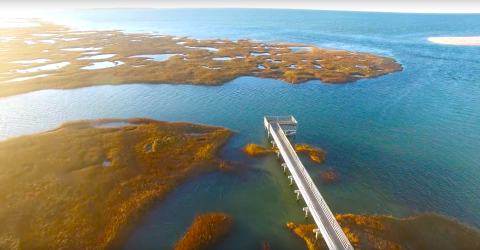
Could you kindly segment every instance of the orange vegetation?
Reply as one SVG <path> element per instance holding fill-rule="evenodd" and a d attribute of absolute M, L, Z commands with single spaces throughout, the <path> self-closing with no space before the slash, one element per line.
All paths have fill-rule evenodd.
<path fill-rule="evenodd" d="M 264 250 L 269 250 L 271 249 L 270 242 L 266 241 L 264 241 L 263 240 L 261 249 Z"/>
<path fill-rule="evenodd" d="M 323 172 L 321 175 L 323 180 L 327 182 L 331 182 L 336 181 L 338 177 L 337 176 L 334 171 L 329 171 L 327 172 Z"/>
<path fill-rule="evenodd" d="M 230 231 L 233 223 L 233 219 L 227 215 L 220 213 L 207 213 L 196 217 L 192 225 L 185 234 L 175 246 L 174 250 L 198 250 L 211 249 L 218 244 L 220 240 L 226 236 Z"/>
<path fill-rule="evenodd" d="M 319 148 L 315 148 L 311 146 L 304 144 L 298 144 L 294 145 L 294 150 L 299 153 L 304 153 L 308 154 L 310 158 L 314 161 L 319 163 L 325 160 L 327 155 L 327 153 Z M 258 145 L 254 144 L 250 143 L 252 144 L 249 144 L 243 148 L 244 152 L 248 154 L 250 156 L 257 156 L 264 155 L 269 153 L 273 153 L 277 150 L 273 149 L 266 149 Z"/>
<path fill-rule="evenodd" d="M 312 160 L 319 163 L 325 160 L 327 155 L 328 154 L 324 151 L 318 148 L 315 148 L 305 144 L 296 144 L 295 146 L 295 150 L 300 153 L 307 153 Z"/>
<path fill-rule="evenodd" d="M 295 224 L 293 222 L 290 222 L 286 223 L 287 228 L 292 229 L 292 231 L 295 227 Z"/>
<path fill-rule="evenodd" d="M 269 153 L 276 152 L 273 150 L 269 150 L 262 147 L 258 145 L 254 144 L 250 143 L 252 144 L 249 144 L 243 148 L 244 152 L 248 154 L 250 156 L 255 156 L 264 155 Z"/>
<path fill-rule="evenodd" d="M 438 214 L 429 213 L 406 219 L 396 219 L 389 216 L 384 216 L 372 215 L 374 216 L 348 214 L 342 215 L 335 215 L 343 230 L 355 249 L 392 250 L 423 249 L 427 250 L 432 249 L 440 250 L 459 249 L 480 249 L 480 232 L 477 230 L 452 219 Z M 315 239 L 315 235 L 312 231 L 317 225 L 302 225 L 295 228 L 294 232 L 305 240 L 310 250 L 323 249 L 328 249 L 322 237 Z"/>
<path fill-rule="evenodd" d="M 233 132 L 224 128 L 183 123 L 169 123 L 145 119 L 113 120 L 82 121 L 67 123 L 52 131 L 0 141 L 0 233 L 0 249 L 111 249 L 120 248 L 131 231 L 135 228 L 142 217 L 172 191 L 183 181 L 194 175 L 221 167 L 224 163 L 215 157 L 216 153 L 227 141 Z M 98 127 L 113 122 L 126 122 L 125 126 L 115 127 Z"/>
<path fill-rule="evenodd" d="M 246 40 L 233 41 L 216 39 L 206 40 L 198 40 L 185 37 L 161 36 L 157 34 L 127 34 L 117 31 L 96 31 L 82 32 L 71 30 L 67 27 L 48 23 L 38 20 L 27 20 L 40 25 L 35 27 L 0 28 L 0 37 L 16 37 L 0 45 L 0 97 L 14 95 L 44 89 L 69 89 L 99 85 L 113 85 L 135 83 L 158 83 L 204 85 L 220 85 L 242 76 L 251 76 L 278 79 L 291 83 L 300 83 L 312 80 L 320 80 L 326 83 L 341 83 L 354 82 L 360 79 L 376 77 L 402 70 L 402 66 L 393 59 L 366 53 L 337 50 L 329 50 L 309 45 L 293 44 L 268 44 Z M 30 72 L 21 72 L 17 71 L 55 63 L 71 63 L 59 69 L 37 70 Z M 177 54 L 164 61 L 155 61 L 145 58 L 132 56 L 149 54 Z M 102 61 L 115 62 L 112 67 L 92 70 L 80 68 Z M 9 63 L 14 61 L 42 59 L 42 57 L 51 61 L 36 63 Z M 108 59 L 97 58 L 83 59 L 90 56 L 92 52 L 99 55 L 112 54 Z M 310 49 L 294 52 L 288 47 L 304 46 Z M 63 50 L 72 48 L 92 48 L 84 51 L 73 51 Z M 26 80 L 10 81 L 18 78 L 40 76 L 45 76 Z M 50 34 L 49 39 L 31 34 Z M 213 60 L 217 57 L 226 57 L 230 60 Z M 56 43 L 45 43 L 47 39 Z M 205 47 L 213 48 L 210 52 Z"/>

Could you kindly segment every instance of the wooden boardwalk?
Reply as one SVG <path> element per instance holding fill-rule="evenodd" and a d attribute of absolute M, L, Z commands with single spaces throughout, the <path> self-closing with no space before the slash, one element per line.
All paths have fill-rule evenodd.
<path fill-rule="evenodd" d="M 295 134 L 298 125 L 296 120 L 291 116 L 284 117 L 264 117 L 265 128 L 269 134 L 273 139 L 272 143 L 278 147 L 278 154 L 282 156 L 285 162 L 283 167 L 287 167 L 292 176 L 288 177 L 297 185 L 298 189 L 296 193 L 302 196 L 308 206 L 304 210 L 308 216 L 309 211 L 318 227 L 318 229 L 313 230 L 317 237 L 319 232 L 325 240 L 330 250 L 353 249 L 351 244 L 336 220 L 335 217 L 329 208 L 303 165 L 297 155 L 287 137 L 288 134 Z"/>

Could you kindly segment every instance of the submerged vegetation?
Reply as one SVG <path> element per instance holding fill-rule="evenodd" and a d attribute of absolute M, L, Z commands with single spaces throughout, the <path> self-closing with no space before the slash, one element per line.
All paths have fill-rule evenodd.
<path fill-rule="evenodd" d="M 322 180 L 325 182 L 330 183 L 335 181 L 338 180 L 338 176 L 337 175 L 333 170 L 329 170 L 329 171 L 321 173 Z"/>
<path fill-rule="evenodd" d="M 187 178 L 203 172 L 224 167 L 225 163 L 219 160 L 215 156 L 220 147 L 225 144 L 233 133 L 225 128 L 182 123 L 170 123 L 144 119 L 114 120 L 83 121 L 67 123 L 52 131 L 0 141 L 0 221 L 0 249 L 109 249 L 121 247 L 130 232 L 135 228 L 142 217 Z"/>
<path fill-rule="evenodd" d="M 271 249 L 270 242 L 268 241 L 263 241 L 261 247 L 262 250 L 269 250 Z"/>
<path fill-rule="evenodd" d="M 233 219 L 227 215 L 222 213 L 206 213 L 208 214 L 203 214 L 196 217 L 191 227 L 187 230 L 185 234 L 174 247 L 175 250 L 202 250 L 211 249 L 215 247 L 230 231 L 232 227 L 233 223 Z"/>
<path fill-rule="evenodd" d="M 69 89 L 99 85 L 113 85 L 133 83 L 158 83 L 204 85 L 220 85 L 242 76 L 251 76 L 278 79 L 291 83 L 300 83 L 312 80 L 320 80 L 326 83 L 342 83 L 353 82 L 365 78 L 371 78 L 402 70 L 402 66 L 393 59 L 366 53 L 337 50 L 329 50 L 309 45 L 281 43 L 268 44 L 246 40 L 233 41 L 222 39 L 203 40 L 154 34 L 128 34 L 118 31 L 74 31 L 65 26 L 48 23 L 35 19 L 25 20 L 39 26 L 7 28 L 0 29 L 0 37 L 6 38 L 0 45 L 0 97 L 14 95 L 44 89 Z M 299 46 L 305 48 L 300 50 L 291 49 Z"/>
<path fill-rule="evenodd" d="M 367 249 L 386 250 L 402 250 L 413 249 L 418 250 L 423 249 L 427 250 L 432 249 L 442 250 L 459 249 L 480 249 L 480 232 L 477 230 L 452 219 L 436 214 L 429 213 L 406 219 L 395 219 L 390 216 L 366 215 L 356 215 L 350 214 L 336 215 L 336 218 L 343 230 L 355 249 L 363 250 Z M 294 232 L 305 240 L 309 249 L 310 250 L 328 249 L 323 238 L 320 235 L 317 240 L 312 230 L 318 227 L 315 225 L 301 225 L 294 228 Z"/>
<path fill-rule="evenodd" d="M 298 153 L 303 153 L 308 154 L 311 159 L 316 162 L 319 163 L 323 162 L 326 158 L 328 154 L 324 151 L 318 148 L 313 147 L 305 144 L 297 144 L 295 145 L 294 146 L 294 150 Z M 247 145 L 243 148 L 244 152 L 250 156 L 254 157 L 276 152 L 277 150 L 276 148 L 272 149 L 266 149 L 258 145 L 252 143 Z"/>

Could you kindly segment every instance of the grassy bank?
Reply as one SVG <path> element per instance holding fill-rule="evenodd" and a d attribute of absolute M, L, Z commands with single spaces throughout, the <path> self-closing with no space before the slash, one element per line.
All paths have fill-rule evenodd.
<path fill-rule="evenodd" d="M 82 121 L 67 123 L 52 131 L 0 141 L 0 224 L 0 249 L 111 249 L 121 247 L 129 234 L 137 225 L 142 217 L 161 201 L 183 181 L 193 176 L 207 171 L 226 167 L 224 163 L 214 156 L 220 147 L 225 144 L 233 132 L 224 128 L 182 123 L 169 123 L 145 119 L 113 120 Z"/>
<path fill-rule="evenodd" d="M 175 250 L 200 250 L 213 249 L 230 231 L 232 227 L 233 223 L 233 219 L 227 215 L 222 213 L 208 213 L 197 216 L 191 226 L 184 235 L 174 247 Z"/>

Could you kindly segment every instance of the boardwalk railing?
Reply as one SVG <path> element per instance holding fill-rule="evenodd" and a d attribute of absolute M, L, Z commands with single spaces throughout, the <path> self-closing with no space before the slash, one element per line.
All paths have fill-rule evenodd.
<path fill-rule="evenodd" d="M 270 122 L 267 127 L 271 132 L 272 136 L 282 154 L 287 153 L 292 157 L 283 157 L 308 207 L 330 250 L 337 249 L 344 249 L 353 250 L 352 246 L 345 234 L 339 225 L 335 217 L 327 205 L 310 176 L 301 162 L 281 127 L 278 123 Z M 307 188 L 310 190 L 314 197 L 310 197 Z M 327 227 L 334 230 L 327 230 Z M 308 186 L 304 187 L 304 182 Z M 317 208 L 321 209 L 319 212 Z M 324 218 L 321 217 L 323 213 Z"/>

